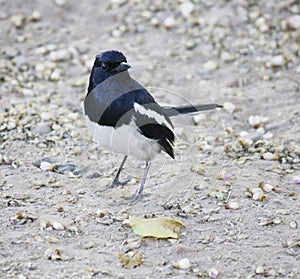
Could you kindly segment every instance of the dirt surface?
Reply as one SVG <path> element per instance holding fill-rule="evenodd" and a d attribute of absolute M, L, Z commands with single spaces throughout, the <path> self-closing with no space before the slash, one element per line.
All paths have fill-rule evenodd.
<path fill-rule="evenodd" d="M 300 278 L 300 223 L 299 196 L 300 192 L 299 47 L 299 3 L 295 1 L 200 1 L 182 5 L 183 1 L 136 1 L 132 0 L 96 1 L 0 1 L 0 134 L 0 278 L 7 278 L 230 278 Z M 152 163 L 143 198 L 134 205 L 122 204 L 122 197 L 133 195 L 143 172 L 144 163 L 129 159 L 121 176 L 122 180 L 130 179 L 129 183 L 107 192 L 95 192 L 110 183 L 122 159 L 121 155 L 112 154 L 96 146 L 86 128 L 81 109 L 94 56 L 100 51 L 114 49 L 122 51 L 133 68 L 130 73 L 150 90 L 158 102 L 179 105 L 217 102 L 226 106 L 223 110 L 206 112 L 197 117 L 181 117 L 174 119 L 177 135 L 175 147 L 176 161 L 161 153 Z M 178 240 L 142 239 L 128 225 L 128 216 L 176 218 L 185 224 Z M 118 256 L 129 251 L 139 252 L 142 257 L 142 264 L 134 269 L 125 269 Z M 184 269 L 177 269 L 173 264 L 187 257 L 191 266 Z M 33 165 L 44 158 L 50 158 L 56 167 L 52 172 L 46 163 Z"/>

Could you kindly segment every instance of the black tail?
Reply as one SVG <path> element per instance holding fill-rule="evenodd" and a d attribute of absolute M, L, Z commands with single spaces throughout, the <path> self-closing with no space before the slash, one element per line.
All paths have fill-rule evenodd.
<path fill-rule="evenodd" d="M 222 105 L 214 104 L 205 104 L 201 105 L 191 106 L 171 107 L 164 107 L 164 111 L 169 117 L 174 116 L 181 114 L 194 114 L 203 111 L 210 110 L 223 107 Z"/>

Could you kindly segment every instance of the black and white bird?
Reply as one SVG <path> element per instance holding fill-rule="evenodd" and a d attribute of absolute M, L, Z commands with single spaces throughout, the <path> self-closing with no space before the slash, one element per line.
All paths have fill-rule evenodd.
<path fill-rule="evenodd" d="M 93 136 L 95 141 L 102 147 L 111 151 L 125 155 L 123 160 L 110 187 L 116 187 L 119 183 L 119 176 L 126 160 L 128 156 L 132 156 L 137 159 L 146 162 L 146 165 L 140 186 L 132 200 L 134 202 L 141 196 L 145 182 L 150 166 L 151 161 L 156 155 L 162 151 L 166 152 L 170 157 L 174 158 L 173 144 L 175 139 L 173 129 L 173 125 L 169 117 L 181 114 L 189 114 L 221 107 L 220 105 L 212 104 L 195 106 L 173 107 L 161 107 L 155 100 L 147 90 L 129 75 L 128 70 L 131 66 L 127 62 L 126 57 L 119 51 L 112 50 L 103 52 L 96 56 L 89 80 L 88 91 L 84 101 L 84 113 L 86 117 L 88 129 Z"/>

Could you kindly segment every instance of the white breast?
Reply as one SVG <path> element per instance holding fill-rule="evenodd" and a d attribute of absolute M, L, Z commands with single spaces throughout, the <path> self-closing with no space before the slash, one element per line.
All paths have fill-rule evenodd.
<path fill-rule="evenodd" d="M 86 120 L 87 126 L 95 141 L 97 143 L 102 147 L 117 153 L 126 155 L 130 155 L 140 160 L 147 161 L 153 159 L 161 150 L 160 146 L 156 140 L 150 139 L 144 136 L 138 131 L 138 127 L 135 125 L 133 121 L 128 125 L 123 125 L 115 129 L 114 127 L 108 126 L 102 126 L 90 121 L 86 115 Z"/>

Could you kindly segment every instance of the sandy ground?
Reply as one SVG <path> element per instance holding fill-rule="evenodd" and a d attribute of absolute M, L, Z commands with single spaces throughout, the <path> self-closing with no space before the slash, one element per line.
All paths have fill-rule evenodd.
<path fill-rule="evenodd" d="M 300 178 L 299 61 L 299 29 L 288 26 L 290 18 L 300 13 L 297 1 L 269 1 L 260 5 L 244 1 L 213 1 L 199 4 L 196 0 L 191 14 L 177 1 L 84 1 L 80 2 L 28 1 L 0 1 L 0 63 L 0 191 L 0 278 L 252 278 L 300 278 L 299 183 Z M 134 205 L 121 204 L 122 196 L 133 195 L 143 171 L 144 163 L 129 159 L 120 179 L 131 179 L 127 185 L 104 193 L 95 192 L 109 183 L 122 159 L 120 155 L 112 154 L 96 146 L 87 132 L 81 110 L 91 66 L 95 55 L 106 49 L 117 49 L 123 51 L 132 67 L 131 74 L 150 90 L 158 102 L 178 105 L 216 102 L 222 104 L 229 102 L 224 110 L 202 113 L 198 118 L 180 117 L 175 119 L 177 138 L 175 147 L 176 161 L 161 153 L 153 162 L 142 199 Z M 151 217 L 171 217 L 182 221 L 185 225 L 178 240 L 141 239 L 128 225 L 128 216 Z M 38 168 L 33 163 L 44 158 L 51 158 L 57 164 L 72 164 L 69 172 L 57 173 Z M 141 265 L 133 269 L 123 268 L 118 256 L 129 251 L 139 252 L 143 260 Z M 189 258 L 191 268 L 179 270 L 172 265 L 183 258 Z M 257 197 L 251 191 L 262 182 L 268 185 Z"/>

